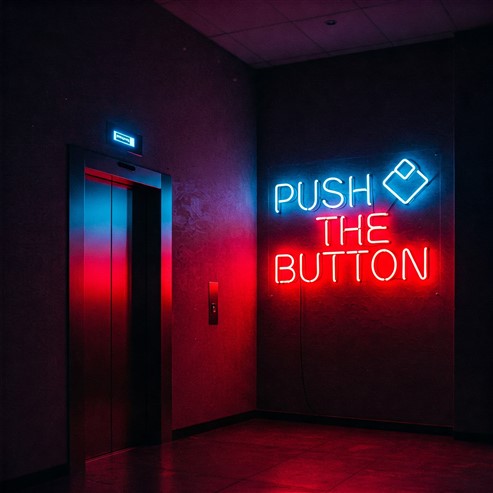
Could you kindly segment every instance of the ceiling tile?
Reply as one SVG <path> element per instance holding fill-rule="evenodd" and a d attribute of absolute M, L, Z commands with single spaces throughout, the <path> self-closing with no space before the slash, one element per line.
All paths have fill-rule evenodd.
<path fill-rule="evenodd" d="M 375 24 L 390 40 L 399 42 L 406 39 L 419 38 L 433 33 L 452 32 L 454 27 L 447 13 L 441 4 L 439 0 L 399 0 L 401 1 L 385 4 L 363 10 Z"/>
<path fill-rule="evenodd" d="M 305 55 L 297 57 L 291 57 L 286 59 L 274 60 L 271 63 L 271 65 L 281 65 L 301 62 L 318 59 L 325 58 L 329 56 L 325 53 L 317 53 L 319 54 Z"/>
<path fill-rule="evenodd" d="M 285 23 L 274 26 L 244 31 L 232 34 L 234 38 L 243 45 L 266 60 L 271 60 L 280 59 L 323 52 L 323 50 L 307 37 L 298 29 L 290 23 Z"/>
<path fill-rule="evenodd" d="M 370 7 L 398 1 L 399 0 L 354 0 L 357 5 L 361 8 L 366 8 Z"/>
<path fill-rule="evenodd" d="M 270 4 L 290 20 L 298 20 L 327 15 L 356 9 L 357 7 L 353 0 L 267 0 Z"/>
<path fill-rule="evenodd" d="M 450 32 L 445 32 L 443 33 L 434 33 L 416 38 L 410 38 L 393 43 L 394 46 L 399 46 L 410 45 L 419 43 L 423 43 L 452 38 L 454 33 Z"/>
<path fill-rule="evenodd" d="M 212 24 L 179 1 L 171 1 L 161 6 L 177 17 L 206 36 L 211 36 L 221 34 L 222 30 L 213 24 Z"/>
<path fill-rule="evenodd" d="M 318 18 L 296 22 L 296 24 L 304 33 L 325 50 L 331 52 L 346 49 L 352 49 L 359 46 L 372 45 L 376 45 L 389 42 L 360 9 L 353 11 L 334 15 L 330 17 L 338 22 L 332 26 L 325 25 L 325 18 Z"/>
<path fill-rule="evenodd" d="M 493 23 L 493 0 L 469 0 L 466 2 L 463 0 L 442 0 L 443 5 L 450 15 L 458 30 L 463 30 Z"/>
<path fill-rule="evenodd" d="M 240 43 L 233 38 L 228 34 L 222 34 L 224 35 L 215 36 L 211 38 L 213 41 L 246 63 L 251 64 L 264 62 L 261 57 L 252 52 Z"/>
<path fill-rule="evenodd" d="M 213 24 L 219 27 L 223 32 L 228 33 L 285 22 L 286 18 L 269 4 L 262 0 L 197 0 L 181 0 L 181 3 L 194 11 Z"/>
<path fill-rule="evenodd" d="M 383 43 L 371 45 L 365 45 L 351 48 L 343 49 L 331 52 L 330 51 L 330 56 L 339 56 L 348 54 L 363 53 L 363 52 L 376 50 L 394 47 L 394 43 L 390 42 L 385 42 L 387 43 Z"/>

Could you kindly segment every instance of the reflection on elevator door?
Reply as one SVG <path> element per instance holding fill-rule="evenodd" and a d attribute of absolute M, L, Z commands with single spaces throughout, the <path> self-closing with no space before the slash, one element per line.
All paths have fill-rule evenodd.
<path fill-rule="evenodd" d="M 86 175 L 85 186 L 84 235 L 84 371 L 85 437 L 86 459 L 135 445 L 139 440 L 139 425 L 145 413 L 145 396 L 139 395 L 138 375 L 139 359 L 143 343 L 132 328 L 131 278 L 132 274 L 131 256 L 132 242 L 132 190 L 128 187 Z"/>

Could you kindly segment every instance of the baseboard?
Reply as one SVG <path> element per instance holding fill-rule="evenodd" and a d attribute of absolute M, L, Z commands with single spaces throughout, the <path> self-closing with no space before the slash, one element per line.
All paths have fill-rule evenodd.
<path fill-rule="evenodd" d="M 312 415 L 261 410 L 252 411 L 190 426 L 172 431 L 173 440 L 187 437 L 237 423 L 253 419 L 265 419 L 328 425 L 356 428 L 361 428 L 388 431 L 396 431 L 417 433 L 434 435 L 455 436 L 452 427 L 433 425 L 409 423 L 384 421 Z"/>
<path fill-rule="evenodd" d="M 458 440 L 465 441 L 493 444 L 493 434 L 485 433 L 475 433 L 458 431 L 454 431 L 453 434 L 454 438 Z"/>
<path fill-rule="evenodd" d="M 356 428 L 361 428 L 388 431 L 396 431 L 418 433 L 438 435 L 452 435 L 452 427 L 432 425 L 408 423 L 360 419 L 356 418 L 344 418 L 338 417 L 306 415 L 302 414 L 258 410 L 256 413 L 257 418 L 287 421 L 329 425 Z"/>
<path fill-rule="evenodd" d="M 65 464 L 22 476 L 12 479 L 4 480 L 0 482 L 0 491 L 7 493 L 14 492 L 26 488 L 39 485 L 45 482 L 56 479 L 69 474 L 69 468 L 68 464 Z"/>
<path fill-rule="evenodd" d="M 183 438 L 209 431 L 215 429 L 253 419 L 257 417 L 257 411 L 250 411 L 247 412 L 229 416 L 206 422 L 178 429 L 172 431 L 172 439 L 174 440 Z"/>

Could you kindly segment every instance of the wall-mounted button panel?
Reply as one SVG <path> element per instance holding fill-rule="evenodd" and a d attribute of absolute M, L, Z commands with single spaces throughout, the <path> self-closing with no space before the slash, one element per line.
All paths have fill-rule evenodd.
<path fill-rule="evenodd" d="M 218 282 L 209 282 L 209 325 L 218 325 Z"/>

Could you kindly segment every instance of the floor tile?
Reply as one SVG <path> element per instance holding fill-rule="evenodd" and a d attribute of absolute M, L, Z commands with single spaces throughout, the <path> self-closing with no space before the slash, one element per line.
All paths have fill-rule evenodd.
<path fill-rule="evenodd" d="M 412 443 L 412 439 L 408 433 L 391 432 L 372 430 L 365 430 L 357 429 L 349 431 L 333 440 L 327 441 L 313 449 L 319 452 L 331 453 L 335 456 L 349 458 L 349 457 L 372 458 L 377 460 L 381 460 L 386 457 L 392 457 L 410 443 Z"/>
<path fill-rule="evenodd" d="M 138 460 L 134 460 L 120 456 L 117 461 L 102 460 L 100 464 L 96 461 L 86 467 L 86 478 L 96 483 L 113 485 L 123 491 L 169 491 L 214 492 L 235 482 L 235 479 L 230 479 L 214 475 L 202 475 L 166 470 L 156 463 L 148 463 Z"/>
<path fill-rule="evenodd" d="M 236 479 L 241 479 L 251 476 L 276 465 L 292 457 L 299 455 L 299 451 L 283 447 L 246 444 L 239 445 L 235 443 L 210 441 L 194 437 L 180 440 L 158 447 L 145 447 L 132 450 L 125 454 L 116 455 L 100 461 L 95 461 L 86 468 L 92 479 L 96 478 L 98 468 L 112 476 L 114 470 L 121 471 L 128 469 L 139 473 L 147 468 L 159 468 L 163 470 L 194 474 Z"/>
<path fill-rule="evenodd" d="M 258 474 L 250 479 L 272 483 L 291 487 L 308 488 L 320 491 L 327 491 L 344 481 L 368 465 L 368 459 L 354 458 L 346 459 L 340 458 L 336 458 L 329 454 L 323 453 L 308 452 L 296 458 L 285 461 L 278 465 Z"/>
<path fill-rule="evenodd" d="M 448 471 L 433 471 L 417 469 L 413 471 L 403 471 L 398 468 L 393 471 L 366 470 L 358 473 L 345 481 L 330 492 L 337 493 L 457 493 L 491 493 L 493 484 L 491 474 L 484 471 L 471 472 L 465 475 L 460 472 Z"/>
<path fill-rule="evenodd" d="M 306 493 L 315 492 L 320 493 L 321 489 L 314 489 L 305 487 L 284 485 L 252 480 L 243 480 L 221 491 L 221 493 L 277 493 L 275 492 L 284 493 Z"/>
<path fill-rule="evenodd" d="M 348 433 L 346 428 L 303 423 L 292 423 L 283 421 L 261 420 L 253 420 L 248 422 L 238 424 L 230 427 L 217 429 L 200 435 L 204 439 L 217 441 L 286 447 L 293 449 L 308 450 L 314 447 L 319 446 L 329 441 L 335 441 L 340 437 Z"/>

